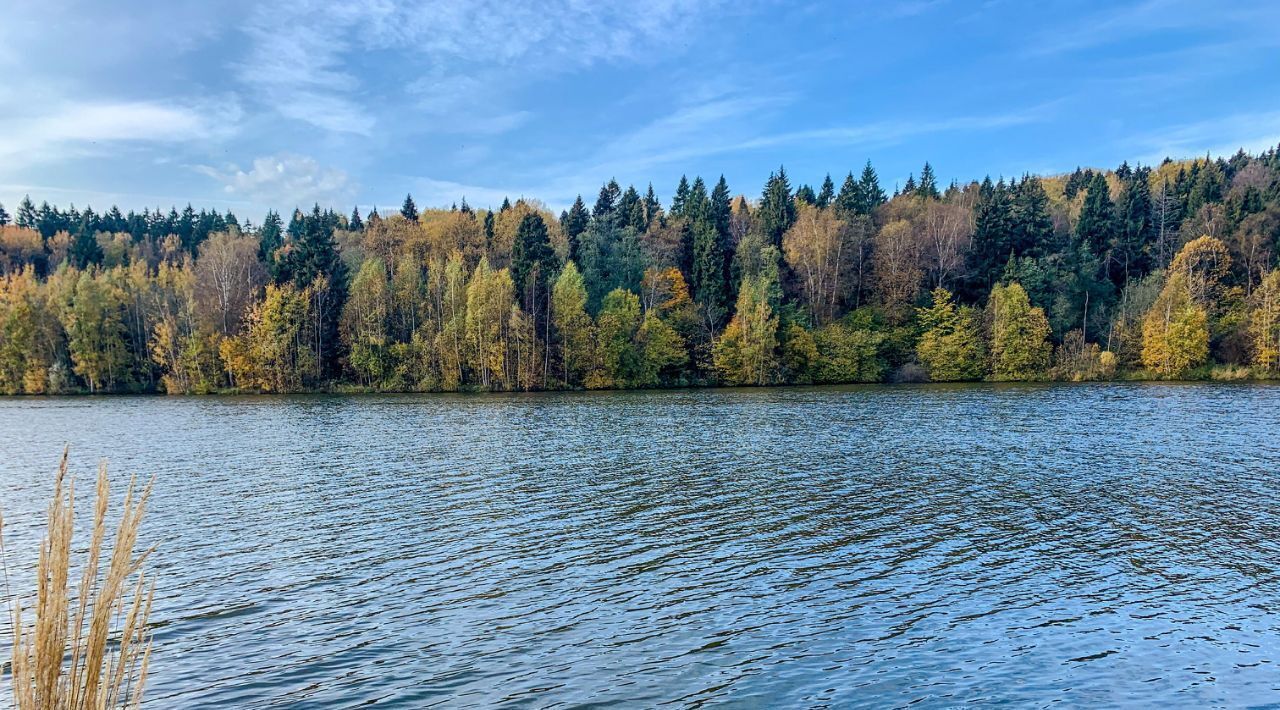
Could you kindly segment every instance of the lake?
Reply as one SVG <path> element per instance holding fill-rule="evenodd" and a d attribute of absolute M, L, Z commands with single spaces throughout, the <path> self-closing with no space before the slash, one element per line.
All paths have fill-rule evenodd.
<path fill-rule="evenodd" d="M 394 706 L 734 705 L 751 707 L 948 706 L 965 703 L 1108 705 L 1242 705 L 1276 703 L 1280 693 L 1280 386 L 1234 384 L 919 386 L 495 395 L 0 399 L 0 485 L 11 571 L 32 559 L 57 458 L 66 441 L 85 494 L 98 457 L 109 457 L 115 482 L 134 472 L 158 477 L 142 538 L 161 544 L 151 566 L 158 583 L 149 707 L 346 707 L 375 701 Z"/>

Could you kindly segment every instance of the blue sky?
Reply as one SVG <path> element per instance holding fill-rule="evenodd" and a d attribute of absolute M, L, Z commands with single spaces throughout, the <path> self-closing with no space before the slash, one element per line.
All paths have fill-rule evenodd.
<path fill-rule="evenodd" d="M 871 159 L 889 188 L 930 160 L 941 179 L 1060 172 L 1083 166 L 1265 148 L 1280 143 L 1280 6 L 1274 2 L 945 2 L 813 4 L 701 0 L 523 0 L 460 2 L 352 0 L 343 3 L 152 0 L 8 2 L 0 10 L 0 200 L 11 212 L 22 195 L 81 207 L 182 205 L 229 207 L 257 222 L 266 208 L 291 209 L 295 204 L 398 205 L 407 191 L 426 206 L 446 205 L 465 196 L 475 206 L 496 205 L 504 195 L 537 197 L 559 209 L 580 192 L 590 199 L 606 179 L 654 185 L 665 202 L 682 173 L 727 177 L 733 191 L 756 195 L 770 171 L 784 164 L 795 184 L 839 176 Z"/>

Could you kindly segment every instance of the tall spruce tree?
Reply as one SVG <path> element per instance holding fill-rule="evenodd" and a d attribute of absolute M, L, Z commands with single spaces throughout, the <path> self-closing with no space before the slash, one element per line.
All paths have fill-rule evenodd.
<path fill-rule="evenodd" d="M 413 199 L 411 194 L 407 194 L 400 211 L 401 215 L 407 220 L 411 222 L 417 222 L 419 217 L 419 212 Z"/>
<path fill-rule="evenodd" d="M 1011 251 L 1019 256 L 1024 254 L 1045 255 L 1056 252 L 1059 246 L 1054 243 L 1054 230 L 1052 218 L 1050 214 L 1048 197 L 1039 178 L 1034 176 L 1025 176 L 1012 190 L 1012 202 L 1010 212 L 1012 235 L 1010 242 Z"/>
<path fill-rule="evenodd" d="M 789 182 L 783 167 L 778 172 L 771 174 L 764 188 L 760 205 L 756 212 L 756 217 L 769 244 L 781 250 L 782 236 L 795 222 L 796 210 Z"/>
<path fill-rule="evenodd" d="M 6 212 L 2 203 L 0 203 L 0 226 L 7 226 L 10 222 L 10 215 Z"/>
<path fill-rule="evenodd" d="M 817 196 L 816 205 L 820 208 L 825 208 L 830 205 L 834 197 L 834 184 L 829 173 L 825 177 L 820 190 Z"/>
<path fill-rule="evenodd" d="M 1095 173 L 1088 186 L 1087 191 L 1076 226 L 1075 233 L 1078 242 L 1084 245 L 1094 254 L 1102 254 L 1111 244 L 1114 237 L 1116 224 L 1114 207 L 1106 179 L 1101 173 Z"/>
<path fill-rule="evenodd" d="M 670 214 L 674 217 L 679 218 L 684 217 L 685 206 L 688 198 L 690 187 L 686 176 L 682 175 L 673 198 L 670 209 Z"/>
<path fill-rule="evenodd" d="M 358 206 L 354 207 L 350 218 L 348 222 L 348 226 L 351 231 L 361 232 L 364 228 L 364 224 L 359 211 Z"/>
<path fill-rule="evenodd" d="M 919 184 L 915 191 L 916 195 L 922 198 L 940 199 L 940 195 L 935 174 L 929 162 L 926 162 L 923 167 Z"/>
<path fill-rule="evenodd" d="M 578 195 L 570 209 L 566 212 L 562 227 L 568 241 L 569 251 L 569 259 L 575 262 L 579 261 L 580 238 L 582 234 L 588 227 L 590 216 L 580 194 Z"/>
<path fill-rule="evenodd" d="M 16 226 L 31 229 L 36 228 L 36 211 L 33 203 L 27 194 L 20 203 L 16 213 L 15 222 Z"/>
<path fill-rule="evenodd" d="M 871 215 L 875 209 L 888 201 L 885 191 L 881 188 L 877 173 L 868 159 L 861 174 L 859 182 L 859 189 L 861 201 L 857 210 L 858 214 Z"/>

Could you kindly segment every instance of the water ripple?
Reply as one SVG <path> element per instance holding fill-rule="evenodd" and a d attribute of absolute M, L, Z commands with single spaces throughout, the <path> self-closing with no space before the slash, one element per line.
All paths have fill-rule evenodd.
<path fill-rule="evenodd" d="M 159 476 L 143 542 L 160 542 L 151 707 L 527 706 L 531 707 L 696 706 L 723 702 L 760 707 L 942 707 L 973 703 L 1246 705 L 1274 703 L 1280 683 L 1274 664 L 1280 653 L 1279 387 L 1111 384 L 1075 386 L 924 386 L 471 396 L 9 399 L 0 402 L 0 494 L 18 567 L 30 561 L 52 466 L 64 441 L 83 473 L 105 454 L 118 481 L 135 471 Z"/>

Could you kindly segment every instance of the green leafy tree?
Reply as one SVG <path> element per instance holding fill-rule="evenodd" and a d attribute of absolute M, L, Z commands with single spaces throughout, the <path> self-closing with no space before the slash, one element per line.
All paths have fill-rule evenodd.
<path fill-rule="evenodd" d="M 777 349 L 779 320 L 771 304 L 770 293 L 774 287 L 767 278 L 753 277 L 743 280 L 733 318 L 713 347 L 713 360 L 716 369 L 727 383 L 735 385 L 765 385 L 774 382 L 779 365 Z"/>
<path fill-rule="evenodd" d="M 956 305 L 951 292 L 939 287 L 932 292 L 932 306 L 917 309 L 917 319 L 922 332 L 916 347 L 917 357 L 933 381 L 956 381 L 981 379 L 985 369 L 985 356 L 980 323 L 977 313 L 970 307 Z"/>
<path fill-rule="evenodd" d="M 594 326 L 586 309 L 588 298 L 583 278 L 574 261 L 568 261 L 553 286 L 552 301 L 552 322 L 559 337 L 561 373 L 562 384 L 567 387 L 580 385 L 584 382 L 591 367 L 594 347 Z"/>
<path fill-rule="evenodd" d="M 1049 341 L 1050 328 L 1043 308 L 1032 306 L 1025 290 L 1017 282 L 993 287 L 988 307 L 991 324 L 991 344 L 992 374 L 995 380 L 1030 380 L 1042 377 L 1049 364 L 1052 347 Z"/>
<path fill-rule="evenodd" d="M 590 386 L 598 388 L 617 387 L 624 388 L 634 386 L 643 380 L 643 354 L 637 346 L 636 339 L 641 323 L 641 311 L 639 299 L 634 293 L 621 289 L 615 289 L 605 296 L 600 313 L 597 319 L 598 349 L 600 368 Z"/>

